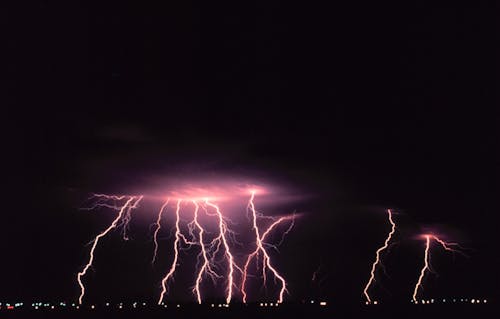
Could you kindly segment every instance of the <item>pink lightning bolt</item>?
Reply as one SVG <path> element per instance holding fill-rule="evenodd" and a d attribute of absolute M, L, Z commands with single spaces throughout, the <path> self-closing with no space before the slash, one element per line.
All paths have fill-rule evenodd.
<path fill-rule="evenodd" d="M 179 249 L 179 243 L 182 236 L 180 229 L 180 211 L 181 199 L 177 200 L 176 215 L 175 229 L 176 229 L 175 235 L 174 248 L 174 258 L 171 267 L 169 271 L 163 279 L 162 282 L 162 291 L 159 298 L 158 304 L 161 304 L 165 294 L 167 291 L 167 285 L 168 281 L 173 275 L 175 271 L 177 264 Z"/>
<path fill-rule="evenodd" d="M 245 289 L 248 272 L 248 268 L 251 261 L 254 257 L 258 256 L 259 252 L 261 252 L 263 256 L 263 273 L 264 285 L 266 280 L 266 266 L 281 283 L 281 288 L 279 294 L 278 303 L 283 303 L 283 296 L 286 291 L 286 281 L 271 264 L 270 257 L 264 247 L 263 242 L 266 237 L 271 231 L 275 227 L 283 221 L 287 219 L 293 219 L 293 217 L 288 216 L 282 217 L 272 223 L 261 236 L 257 223 L 257 214 L 254 203 L 255 192 L 252 191 L 248 206 L 252 214 L 253 228 L 255 233 L 256 243 L 256 249 L 252 253 L 248 255 L 247 259 L 243 268 L 243 273 L 242 277 L 241 290 L 243 297 L 243 302 L 247 303 L 247 294 Z M 291 229 L 290 227 L 287 232 Z"/>
<path fill-rule="evenodd" d="M 460 250 L 453 249 L 452 246 L 459 247 L 461 246 L 456 243 L 449 243 L 442 240 L 435 235 L 425 234 L 424 237 L 426 241 L 424 256 L 424 265 L 420 272 L 418 280 L 416 284 L 413 292 L 412 299 L 414 303 L 418 303 L 417 299 L 416 299 L 419 289 L 422 289 L 422 282 L 424 278 L 427 271 L 431 271 L 430 258 L 430 243 L 432 239 L 439 243 L 445 250 L 455 253 L 456 252 L 463 254 Z"/>
<path fill-rule="evenodd" d="M 203 264 L 199 269 L 197 277 L 195 282 L 195 286 L 193 289 L 193 293 L 195 293 L 197 298 L 198 303 L 201 304 L 202 302 L 200 289 L 200 285 L 202 281 L 204 273 L 206 273 L 210 276 L 213 281 L 220 276 L 212 270 L 205 245 L 204 240 L 204 230 L 199 222 L 198 218 L 199 206 L 197 202 L 193 199 L 193 203 L 195 207 L 194 216 L 194 223 L 198 229 L 199 243 L 201 247 L 201 256 L 203 259 Z"/>
<path fill-rule="evenodd" d="M 231 253 L 227 238 L 226 238 L 228 231 L 227 225 L 221 212 L 219 207 L 216 205 L 211 203 L 207 200 L 205 200 L 205 204 L 215 209 L 218 219 L 219 233 L 219 237 L 224 247 L 224 252 L 227 259 L 229 268 L 227 277 L 228 279 L 226 291 L 227 295 L 226 296 L 226 303 L 229 304 L 232 298 L 233 280 L 234 267 L 240 268 L 235 265 L 233 254 Z M 216 250 L 216 253 L 219 249 L 220 245 Z"/>
<path fill-rule="evenodd" d="M 425 235 L 426 245 L 425 244 L 424 262 L 424 266 L 421 270 L 417 283 L 414 289 L 413 295 L 412 297 L 414 302 L 417 303 L 417 299 L 416 298 L 418 290 L 421 287 L 424 276 L 426 271 L 429 270 L 429 257 L 430 239 L 430 235 Z"/>
<path fill-rule="evenodd" d="M 312 273 L 311 281 L 314 282 L 316 281 L 319 273 L 322 267 L 322 264 L 320 264 L 316 270 Z"/>
<path fill-rule="evenodd" d="M 77 280 L 81 290 L 81 292 L 78 301 L 81 305 L 85 294 L 85 286 L 83 285 L 82 278 L 87 272 L 92 265 L 94 258 L 94 253 L 100 239 L 107 235 L 110 231 L 117 227 L 120 221 L 126 216 L 130 215 L 130 210 L 137 207 L 143 196 L 135 197 L 137 196 L 131 196 L 126 202 L 120 209 L 118 214 L 109 227 L 95 237 L 89 255 L 89 260 L 81 272 L 79 272 L 77 276 Z M 121 199 L 125 197 L 119 196 L 109 196 L 108 199 Z M 106 204 L 99 203 L 98 205 L 108 207 L 114 207 Z M 105 197 L 106 195 L 97 194 L 96 197 Z M 126 221 L 122 221 L 122 223 L 129 221 L 129 217 Z M 132 206 L 131 203 L 135 200 L 134 204 Z"/>
<path fill-rule="evenodd" d="M 154 245 L 154 251 L 152 260 L 152 264 L 154 264 L 155 261 L 157 256 L 158 244 L 157 237 L 161 227 L 161 221 L 162 215 L 167 206 L 169 202 L 169 199 L 167 199 L 160 209 L 156 222 L 156 226 L 153 237 Z"/>
<path fill-rule="evenodd" d="M 387 210 L 388 214 L 388 218 L 391 225 L 391 230 L 385 240 L 383 246 L 377 249 L 376 254 L 376 258 L 372 265 L 371 271 L 370 273 L 370 277 L 363 291 L 364 295 L 365 295 L 367 304 L 371 303 L 372 301 L 368 293 L 368 289 L 369 289 L 371 284 L 375 281 L 375 271 L 377 266 L 380 262 L 380 255 L 383 251 L 387 249 L 390 241 L 396 229 L 396 225 L 393 220 L 392 217 L 392 213 L 390 209 Z"/>

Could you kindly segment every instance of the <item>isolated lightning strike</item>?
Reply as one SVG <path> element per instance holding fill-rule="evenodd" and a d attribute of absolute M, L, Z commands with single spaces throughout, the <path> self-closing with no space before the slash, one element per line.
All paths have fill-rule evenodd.
<path fill-rule="evenodd" d="M 389 208 L 387 211 L 389 221 L 391 225 L 391 229 L 386 238 L 384 242 L 383 246 L 377 249 L 375 261 L 373 263 L 371 268 L 370 277 L 363 291 L 366 298 L 366 303 L 371 305 L 372 301 L 369 295 L 368 291 L 373 282 L 375 282 L 375 272 L 378 264 L 381 264 L 380 257 L 381 253 L 389 247 L 389 244 L 396 229 L 396 225 L 392 218 L 392 213 Z"/>
<path fill-rule="evenodd" d="M 81 292 L 78 300 L 79 304 L 82 304 L 85 293 L 85 287 L 82 281 L 82 277 L 87 273 L 88 269 L 92 266 L 95 256 L 94 254 L 100 239 L 107 235 L 112 229 L 122 226 L 124 230 L 124 238 L 128 238 L 126 235 L 125 230 L 130 220 L 130 214 L 131 210 L 137 207 L 143 196 L 130 196 L 125 203 L 119 210 L 117 217 L 113 221 L 108 228 L 96 236 L 92 242 L 92 246 L 89 255 L 89 259 L 82 271 L 78 273 L 77 280 L 81 290 Z M 94 197 L 98 198 L 98 200 L 94 207 L 98 206 L 118 209 L 118 206 L 105 203 L 105 199 L 112 200 L 121 200 L 125 198 L 125 196 L 110 196 L 99 194 L 94 194 Z"/>
<path fill-rule="evenodd" d="M 292 223 L 288 230 L 284 233 L 288 233 L 293 225 L 294 216 L 288 216 L 282 217 L 276 220 L 266 229 L 261 236 L 257 222 L 257 214 L 254 203 L 255 192 L 252 192 L 248 205 L 250 211 L 252 216 L 253 230 L 255 234 L 256 246 L 255 250 L 247 256 L 247 258 L 243 268 L 241 287 L 241 291 L 243 296 L 243 302 L 246 303 L 247 299 L 246 285 L 248 274 L 248 268 L 252 259 L 262 253 L 263 256 L 262 261 L 262 273 L 264 284 L 266 284 L 266 266 L 281 283 L 281 287 L 278 299 L 278 303 L 282 303 L 284 294 L 286 291 L 286 281 L 272 265 L 270 257 L 264 246 L 265 245 L 264 241 L 268 234 L 278 225 L 284 221 L 291 219 Z"/>
<path fill-rule="evenodd" d="M 417 298 L 418 291 L 422 289 L 422 283 L 426 273 L 428 271 L 432 272 L 431 268 L 430 259 L 430 249 L 431 239 L 434 240 L 441 245 L 444 249 L 453 253 L 457 252 L 462 254 L 464 253 L 460 251 L 451 247 L 456 247 L 460 248 L 460 245 L 457 243 L 449 243 L 442 240 L 436 236 L 431 234 L 426 234 L 422 236 L 425 238 L 424 264 L 419 274 L 418 280 L 414 288 L 412 299 L 415 304 L 418 303 Z"/>

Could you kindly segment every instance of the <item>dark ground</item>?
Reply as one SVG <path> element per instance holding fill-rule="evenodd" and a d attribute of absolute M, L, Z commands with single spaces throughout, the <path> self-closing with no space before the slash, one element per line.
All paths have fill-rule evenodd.
<path fill-rule="evenodd" d="M 57 312 L 49 310 L 30 312 L 2 313 L 2 318 L 25 318 L 29 319 L 54 318 L 126 318 L 143 318 L 147 319 L 162 318 L 214 318 L 223 319 L 227 318 L 274 319 L 306 318 L 310 319 L 337 318 L 399 318 L 418 319 L 425 318 L 429 319 L 438 318 L 495 318 L 494 312 L 498 314 L 498 310 L 488 305 L 456 305 L 450 306 L 436 305 L 397 307 L 386 307 L 382 306 L 345 308 L 339 307 L 325 307 L 325 308 L 291 305 L 278 307 L 277 309 L 247 307 L 243 309 L 233 306 L 229 309 L 210 309 L 201 311 L 195 307 L 191 309 L 168 310 L 154 311 L 150 310 L 122 311 L 100 311 L 96 310 L 90 311 L 82 311 L 70 310 Z"/>

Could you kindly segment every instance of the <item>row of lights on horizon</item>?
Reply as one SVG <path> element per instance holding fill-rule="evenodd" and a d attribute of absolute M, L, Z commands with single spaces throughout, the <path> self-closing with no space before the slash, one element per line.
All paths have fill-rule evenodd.
<path fill-rule="evenodd" d="M 62 302 L 56 305 L 56 304 L 37 302 L 31 304 L 31 307 L 36 310 L 41 309 L 50 309 L 70 307 L 71 308 L 80 309 L 80 305 L 75 303 L 69 304 Z M 13 309 L 23 307 L 24 303 L 21 302 L 12 304 L 10 303 L 0 303 L 0 309 Z M 228 308 L 229 304 L 225 303 L 215 304 L 214 303 L 210 304 L 210 308 Z M 147 306 L 147 303 L 132 302 L 132 308 L 145 307 Z M 258 304 L 262 307 L 273 306 L 277 306 L 280 304 L 277 302 L 275 303 L 262 303 Z M 124 309 L 124 303 L 119 303 L 116 305 L 118 309 Z M 167 304 L 162 302 L 159 306 L 167 309 Z M 96 309 L 96 305 L 94 303 L 88 307 L 91 309 Z M 105 302 L 105 307 L 110 307 L 112 306 L 109 302 Z M 173 307 L 180 308 L 181 304 L 177 304 Z M 323 305 L 322 301 L 321 305 Z"/>
<path fill-rule="evenodd" d="M 487 303 L 487 299 L 473 299 L 463 298 L 457 299 L 455 298 L 450 300 L 442 299 L 442 303 L 454 303 L 459 302 L 464 303 L 479 304 L 483 303 L 485 304 Z M 438 301 L 434 300 L 436 299 L 431 299 L 427 300 L 423 299 L 419 301 L 417 301 L 411 300 L 412 303 L 417 304 L 433 304 Z"/>
<path fill-rule="evenodd" d="M 489 300 L 485 299 L 454 298 L 452 299 L 424 299 L 415 301 L 411 299 L 411 303 L 416 304 L 421 304 L 452 303 L 486 304 Z M 75 303 L 68 304 L 63 302 L 56 304 L 37 302 L 31 304 L 31 308 L 36 310 L 41 309 L 52 309 L 68 307 L 78 309 L 80 309 L 80 305 Z M 25 306 L 24 302 L 12 303 L 0 303 L 0 310 L 6 309 L 11 310 L 16 308 L 20 308 Z M 277 302 L 276 303 L 272 302 L 268 303 L 260 302 L 258 307 L 277 307 L 281 304 Z M 230 304 L 223 303 L 217 304 L 211 303 L 210 308 L 228 308 Z M 131 308 L 146 307 L 147 303 L 143 302 L 141 303 L 137 302 L 133 302 Z M 317 304 L 322 307 L 327 306 L 327 302 L 323 301 L 317 302 L 311 299 L 310 304 Z M 378 305 L 380 302 L 376 301 L 364 303 L 367 305 Z M 124 303 L 118 303 L 116 306 L 119 310 L 124 308 Z M 108 302 L 106 302 L 104 307 L 116 307 Z M 93 304 L 86 308 L 96 309 L 97 305 Z M 176 304 L 169 307 L 180 308 L 182 304 Z M 160 307 L 167 308 L 167 304 L 161 302 Z"/>
<path fill-rule="evenodd" d="M 455 303 L 459 302 L 463 303 L 480 304 L 485 304 L 487 303 L 487 299 L 476 299 L 462 298 L 458 299 L 454 298 L 455 299 L 443 299 L 442 298 L 441 303 Z M 414 304 L 432 304 L 440 302 L 438 301 L 440 300 L 430 299 L 423 299 L 419 301 L 417 301 L 411 300 L 410 302 Z M 367 301 L 364 303 L 367 305 L 377 305 L 378 301 L 369 302 Z"/>

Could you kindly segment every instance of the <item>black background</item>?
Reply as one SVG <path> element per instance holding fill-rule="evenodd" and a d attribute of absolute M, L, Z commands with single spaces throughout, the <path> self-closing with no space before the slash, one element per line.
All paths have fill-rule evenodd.
<path fill-rule="evenodd" d="M 429 279 L 426 295 L 491 298 L 498 294 L 498 252 L 496 236 L 497 114 L 487 110 L 494 98 L 493 6 L 485 2 L 375 2 L 326 5 L 272 1 L 229 3 L 171 1 L 158 4 L 116 1 L 94 4 L 62 1 L 40 1 L 3 16 L 9 35 L 5 48 L 15 54 L 5 62 L 10 100 L 3 112 L 2 138 L 3 184 L 2 258 L 0 294 L 1 300 L 74 300 L 79 293 L 74 276 L 86 259 L 87 250 L 83 245 L 112 218 L 77 210 L 90 191 L 120 193 L 142 182 L 142 175 L 169 175 L 187 163 L 201 172 L 253 172 L 281 180 L 317 196 L 294 207 L 305 213 L 276 258 L 290 282 L 290 300 L 305 300 L 319 297 L 358 303 L 375 250 L 383 240 L 387 229 L 384 208 L 398 209 L 401 231 L 387 264 L 388 275 L 373 292 L 382 299 L 408 301 L 421 263 L 422 243 L 411 239 L 425 226 L 433 225 L 470 249 L 467 258 L 437 252 L 433 262 L 441 277 Z M 103 247 L 89 290 L 94 290 L 91 300 L 155 299 L 160 270 L 149 271 L 150 244 L 142 227 L 136 224 L 136 240 L 125 244 L 113 236 Z M 311 273 L 321 265 L 322 286 L 310 282 Z M 138 271 L 143 277 L 129 275 Z"/>

